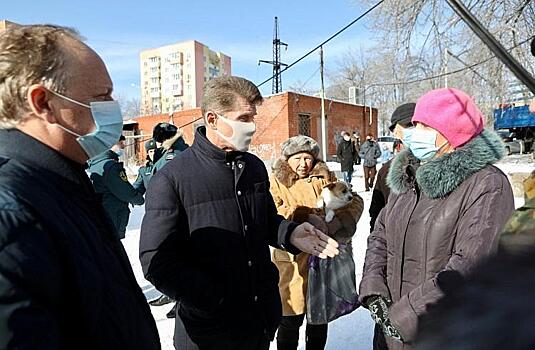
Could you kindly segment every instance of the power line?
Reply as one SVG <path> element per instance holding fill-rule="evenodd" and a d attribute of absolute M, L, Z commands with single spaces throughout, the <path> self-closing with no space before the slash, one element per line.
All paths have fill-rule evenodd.
<path fill-rule="evenodd" d="M 496 56 L 492 55 L 481 61 L 465 67 L 452 71 L 424 78 L 414 80 L 410 81 L 400 81 L 396 82 L 384 83 L 371 84 L 368 86 L 394 86 L 399 85 L 416 83 L 434 79 L 454 74 L 467 70 L 485 63 L 493 59 L 497 58 Z M 508 49 L 511 50 L 526 43 L 534 38 L 535 36 L 529 38 Z"/>
<path fill-rule="evenodd" d="M 296 64 L 304 59 L 337 36 L 350 27 L 358 21 L 364 17 L 385 1 L 386 0 L 381 0 L 373 6 L 350 23 L 334 34 L 326 40 L 292 63 L 279 72 L 279 75 L 287 70 Z M 261 83 L 257 85 L 259 87 L 270 81 L 276 77 L 272 76 Z"/>

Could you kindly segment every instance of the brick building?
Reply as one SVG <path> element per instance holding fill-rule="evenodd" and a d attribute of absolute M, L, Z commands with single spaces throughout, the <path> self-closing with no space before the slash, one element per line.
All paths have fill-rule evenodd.
<path fill-rule="evenodd" d="M 290 92 L 284 92 L 274 95 L 266 96 L 264 102 L 258 109 L 258 114 L 256 118 L 257 129 L 251 145 L 250 151 L 264 160 L 274 160 L 280 155 L 280 144 L 290 137 L 300 134 L 308 135 L 315 139 L 321 144 L 321 98 Z M 340 131 L 359 131 L 361 136 L 371 133 L 377 137 L 377 109 L 372 108 L 371 125 L 370 121 L 370 108 L 332 100 L 325 100 L 325 109 L 327 124 L 328 160 L 332 159 L 336 152 L 336 144 L 341 140 Z M 193 141 L 194 129 L 203 123 L 200 108 L 174 112 L 171 116 L 166 114 L 143 116 L 134 119 L 137 124 L 137 130 L 133 133 L 140 135 L 142 140 L 149 138 L 155 124 L 159 122 L 171 122 L 183 130 L 185 141 L 190 145 Z M 140 160 L 145 158 L 145 152 L 140 142 L 135 150 Z"/>

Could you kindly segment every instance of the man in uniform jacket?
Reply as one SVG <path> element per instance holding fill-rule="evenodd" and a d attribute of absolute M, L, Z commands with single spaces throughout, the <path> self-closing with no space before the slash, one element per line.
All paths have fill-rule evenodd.
<path fill-rule="evenodd" d="M 119 162 L 119 156 L 116 145 L 111 149 L 92 158 L 88 161 L 90 177 L 97 194 L 101 196 L 103 206 L 115 226 L 119 239 L 124 239 L 130 213 L 129 204 L 136 205 L 142 205 L 144 202 L 143 194 L 135 188 L 129 182 L 122 162 Z"/>
<path fill-rule="evenodd" d="M 156 173 L 152 179 L 146 197 L 146 213 L 142 224 L 140 242 L 140 258 L 145 277 L 160 291 L 178 301 L 175 331 L 175 348 L 190 349 L 195 345 L 202 350 L 207 349 L 243 350 L 268 349 L 281 317 L 281 303 L 278 290 L 278 273 L 270 258 L 269 244 L 296 253 L 302 251 L 324 258 L 338 253 L 336 242 L 307 223 L 298 225 L 278 215 L 271 195 L 267 171 L 261 160 L 247 152 L 255 128 L 256 105 L 262 101 L 261 94 L 253 83 L 242 78 L 225 76 L 211 80 L 205 84 L 201 108 L 206 126 L 197 129 L 193 145 Z"/>
<path fill-rule="evenodd" d="M 151 179 L 153 174 L 154 164 L 154 155 L 157 148 L 156 142 L 152 139 L 146 141 L 144 145 L 147 155 L 145 165 L 139 168 L 137 177 L 135 181 L 132 185 L 140 194 L 145 194 L 146 190 Z"/>
<path fill-rule="evenodd" d="M 0 166 L 0 349 L 105 349 L 158 350 L 160 345 L 157 329 L 144 297 L 136 281 L 126 254 L 84 170 L 85 161 L 109 148 L 119 139 L 122 128 L 122 118 L 117 102 L 111 99 L 112 83 L 104 64 L 98 55 L 81 41 L 72 30 L 52 25 L 33 25 L 8 29 L 0 34 Z"/>

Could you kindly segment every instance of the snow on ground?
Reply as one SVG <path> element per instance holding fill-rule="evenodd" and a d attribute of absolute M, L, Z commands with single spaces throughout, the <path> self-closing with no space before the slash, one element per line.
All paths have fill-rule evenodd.
<path fill-rule="evenodd" d="M 363 308 L 359 308 L 351 314 L 329 323 L 328 339 L 326 349 L 345 350 L 343 349 L 364 350 L 371 349 L 373 330 L 373 323 L 367 310 Z M 139 234 L 144 210 L 144 206 L 137 206 L 132 211 L 127 229 L 126 238 L 122 240 L 124 246 L 127 252 L 137 280 L 145 295 L 148 300 L 156 299 L 160 294 L 143 276 L 138 256 Z M 352 182 L 353 188 L 364 200 L 365 206 L 363 214 L 357 226 L 357 230 L 353 239 L 354 257 L 356 267 L 357 287 L 361 277 L 366 248 L 366 241 L 369 234 L 369 217 L 368 210 L 371 200 L 371 192 L 364 192 L 363 170 L 361 166 L 355 166 Z M 166 313 L 171 309 L 172 304 L 155 307 L 151 306 L 152 313 L 156 321 L 160 336 L 162 346 L 162 350 L 173 350 L 174 319 L 166 319 Z M 535 168 L 533 163 L 528 165 L 512 161 L 503 163 L 505 168 L 521 169 L 530 172 Z M 329 162 L 328 165 L 331 170 L 337 172 L 337 176 L 341 178 L 339 163 Z M 304 350 L 304 333 L 305 327 L 301 327 L 299 350 Z M 523 198 L 515 198 L 516 207 L 523 205 Z M 275 350 L 276 346 L 274 341 L 269 349 Z"/>

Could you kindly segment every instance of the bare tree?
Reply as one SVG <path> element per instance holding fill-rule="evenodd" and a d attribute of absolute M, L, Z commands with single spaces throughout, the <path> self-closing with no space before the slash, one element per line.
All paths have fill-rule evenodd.
<path fill-rule="evenodd" d="M 496 104 L 508 99 L 506 86 L 516 80 L 503 65 L 454 13 L 444 0 L 385 0 L 372 14 L 369 25 L 380 44 L 366 51 L 353 50 L 343 55 L 329 74 L 330 91 L 340 98 L 347 98 L 347 87 L 351 83 L 366 95 L 367 103 L 379 108 L 379 119 L 385 124 L 395 106 L 408 101 L 414 101 L 428 90 L 444 86 L 457 87 L 474 96 L 488 117 Z M 480 20 L 506 48 L 510 48 L 514 56 L 530 70 L 534 71 L 533 61 L 527 52 L 528 48 L 526 41 L 535 34 L 535 3 L 528 0 L 468 0 L 464 2 Z M 367 5 L 375 4 L 376 0 L 362 0 L 357 2 Z"/>

